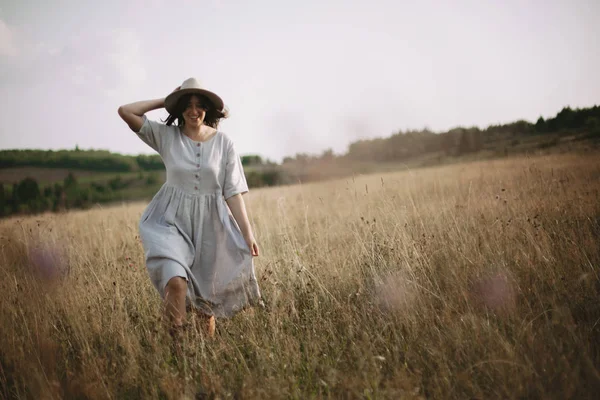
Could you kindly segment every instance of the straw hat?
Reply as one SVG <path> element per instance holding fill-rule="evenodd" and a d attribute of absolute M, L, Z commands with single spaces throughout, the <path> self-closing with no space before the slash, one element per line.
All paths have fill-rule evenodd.
<path fill-rule="evenodd" d="M 212 92 L 203 88 L 199 81 L 193 77 L 185 80 L 182 84 L 179 90 L 171 93 L 165 98 L 165 108 L 171 115 L 175 112 L 175 108 L 179 99 L 184 95 L 192 93 L 204 96 L 210 100 L 219 111 L 223 111 L 224 105 L 223 100 L 219 96 Z"/>

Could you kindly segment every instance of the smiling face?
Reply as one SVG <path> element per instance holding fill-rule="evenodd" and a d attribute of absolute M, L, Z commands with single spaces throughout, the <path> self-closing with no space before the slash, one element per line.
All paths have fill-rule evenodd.
<path fill-rule="evenodd" d="M 175 108 L 167 119 L 166 124 L 170 125 L 176 122 L 179 127 L 187 126 L 193 129 L 198 129 L 203 125 L 217 129 L 220 119 L 228 117 L 228 111 L 225 109 L 220 110 L 216 109 L 213 102 L 204 95 L 195 93 L 191 94 L 189 93 L 181 96 L 178 100 Z"/>
<path fill-rule="evenodd" d="M 210 106 L 208 100 L 203 97 L 192 95 L 188 99 L 182 114 L 186 126 L 193 127 L 198 127 L 202 125 L 204 120 L 206 116 L 206 113 Z"/>

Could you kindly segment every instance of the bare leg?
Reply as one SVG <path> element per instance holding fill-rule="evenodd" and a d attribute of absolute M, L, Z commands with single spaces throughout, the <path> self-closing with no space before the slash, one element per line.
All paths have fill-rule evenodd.
<path fill-rule="evenodd" d="M 186 313 L 185 306 L 185 302 L 187 291 L 187 283 L 185 279 L 181 277 L 173 277 L 168 282 L 165 289 L 165 310 L 166 316 L 173 326 L 181 326 L 184 324 Z"/>

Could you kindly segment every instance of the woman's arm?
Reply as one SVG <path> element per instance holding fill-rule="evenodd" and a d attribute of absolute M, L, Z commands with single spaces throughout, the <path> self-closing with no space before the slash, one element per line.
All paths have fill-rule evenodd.
<path fill-rule="evenodd" d="M 164 107 L 165 98 L 161 98 L 157 99 L 140 101 L 120 106 L 118 109 L 118 113 L 121 117 L 135 133 L 139 132 L 143 124 L 143 115 L 147 112 Z M 179 86 L 172 91 L 175 92 L 181 88 Z"/>
<path fill-rule="evenodd" d="M 241 194 L 237 194 L 227 199 L 226 201 L 234 217 L 240 228 L 246 242 L 253 256 L 259 256 L 259 249 L 253 234 L 251 226 L 248 217 L 244 201 Z"/>
<path fill-rule="evenodd" d="M 164 107 L 164 98 L 140 101 L 120 106 L 118 109 L 118 113 L 122 119 L 126 122 L 132 131 L 139 132 L 143 124 L 143 115 L 147 112 Z"/>

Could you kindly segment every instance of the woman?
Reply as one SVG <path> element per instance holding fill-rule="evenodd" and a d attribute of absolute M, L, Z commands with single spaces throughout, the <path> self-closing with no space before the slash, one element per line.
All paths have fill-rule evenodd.
<path fill-rule="evenodd" d="M 180 328 L 185 325 L 186 307 L 194 309 L 207 320 L 209 335 L 214 335 L 216 317 L 229 317 L 246 306 L 260 301 L 260 293 L 254 271 L 253 257 L 259 255 L 259 249 L 249 222 L 242 194 L 247 193 L 248 189 L 241 162 L 229 137 L 217 129 L 219 120 L 227 116 L 222 99 L 214 93 L 203 88 L 195 78 L 189 78 L 165 98 L 135 102 L 119 107 L 118 114 L 141 139 L 160 154 L 166 167 L 167 179 L 141 216 L 139 227 L 145 253 L 147 268 L 152 282 L 164 300 L 166 314 L 173 327 Z M 163 107 L 170 114 L 164 124 L 147 119 L 144 113 Z"/>

